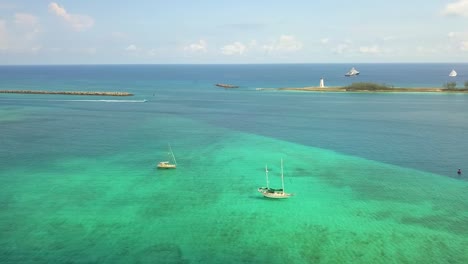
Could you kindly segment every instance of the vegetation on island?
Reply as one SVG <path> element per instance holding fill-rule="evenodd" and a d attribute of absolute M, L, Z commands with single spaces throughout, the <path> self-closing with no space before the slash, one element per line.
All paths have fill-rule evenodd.
<path fill-rule="evenodd" d="M 350 85 L 342 87 L 347 90 L 345 91 L 389 91 L 395 88 L 393 86 L 389 86 L 385 84 L 381 84 L 365 82 L 356 82 L 358 83 L 353 83 Z"/>
<path fill-rule="evenodd" d="M 392 85 L 381 84 L 368 82 L 361 82 L 353 83 L 349 85 L 340 87 L 314 87 L 292 88 L 275 88 L 279 90 L 301 91 L 324 92 L 384 92 L 408 92 L 412 93 L 417 92 L 437 92 L 464 93 L 468 93 L 468 80 L 465 83 L 465 88 L 456 88 L 456 82 L 449 82 L 444 84 L 443 88 L 429 87 L 423 88 L 425 87 L 395 87 Z"/>
<path fill-rule="evenodd" d="M 454 89 L 455 89 L 456 85 L 457 85 L 456 82 L 448 82 L 443 85 L 444 88 L 449 90 Z"/>
<path fill-rule="evenodd" d="M 464 88 L 456 88 L 457 84 L 456 82 L 448 82 L 443 85 L 445 91 L 464 91 L 464 92 L 468 91 L 468 81 L 465 81 L 464 86 Z"/>

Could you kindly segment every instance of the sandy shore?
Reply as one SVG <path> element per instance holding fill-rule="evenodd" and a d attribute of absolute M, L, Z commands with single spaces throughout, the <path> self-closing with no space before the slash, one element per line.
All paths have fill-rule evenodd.
<path fill-rule="evenodd" d="M 296 91 L 319 92 L 355 92 L 353 93 L 361 92 L 370 93 L 374 92 L 383 93 L 389 93 L 394 92 L 401 93 L 399 92 L 410 93 L 468 93 L 468 89 L 451 89 L 449 90 L 441 88 L 420 87 L 410 88 L 404 88 L 400 87 L 385 89 L 368 90 L 364 89 L 350 89 L 343 87 L 328 87 L 324 88 L 316 87 L 302 87 L 298 88 L 288 87 L 283 88 L 260 88 L 256 90 L 275 90 Z"/>

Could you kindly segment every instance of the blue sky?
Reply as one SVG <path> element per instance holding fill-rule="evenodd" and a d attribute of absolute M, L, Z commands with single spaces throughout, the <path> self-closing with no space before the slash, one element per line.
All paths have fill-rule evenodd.
<path fill-rule="evenodd" d="M 116 0 L 86 1 L 66 0 L 54 1 L 32 0 L 0 0 L 0 64 L 76 64 L 153 63 L 158 64 L 189 63 L 319 63 L 394 62 L 468 62 L 468 0 L 396 0 L 392 1 L 364 0 L 345 1 L 275 0 L 239 0 L 235 1 L 209 0 L 187 1 L 177 0 L 150 0 L 130 1 Z"/>

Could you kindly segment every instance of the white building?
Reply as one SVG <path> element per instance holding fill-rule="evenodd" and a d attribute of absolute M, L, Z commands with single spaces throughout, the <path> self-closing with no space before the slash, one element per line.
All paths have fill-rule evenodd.
<path fill-rule="evenodd" d="M 321 77 L 319 87 L 322 88 L 326 87 L 324 85 L 324 79 L 322 78 Z"/>

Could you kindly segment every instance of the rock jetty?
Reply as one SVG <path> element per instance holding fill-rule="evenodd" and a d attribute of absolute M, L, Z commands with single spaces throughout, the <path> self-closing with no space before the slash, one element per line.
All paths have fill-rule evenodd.
<path fill-rule="evenodd" d="M 215 84 L 216 86 L 224 88 L 239 88 L 239 86 L 227 84 L 217 83 L 219 84 Z"/>
<path fill-rule="evenodd" d="M 0 90 L 0 93 L 5 93 L 26 94 L 48 94 L 69 95 L 81 95 L 100 96 L 133 96 L 133 94 L 126 92 L 113 92 L 91 91 L 50 91 L 30 90 Z"/>

